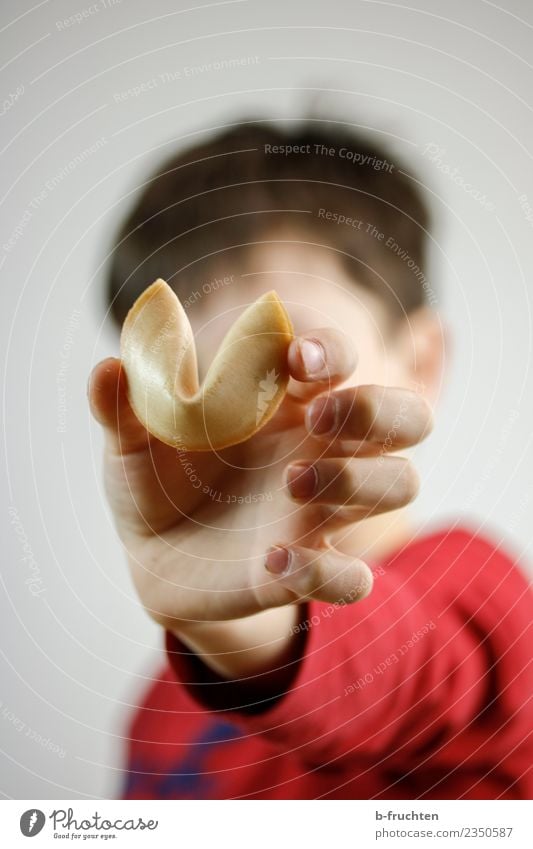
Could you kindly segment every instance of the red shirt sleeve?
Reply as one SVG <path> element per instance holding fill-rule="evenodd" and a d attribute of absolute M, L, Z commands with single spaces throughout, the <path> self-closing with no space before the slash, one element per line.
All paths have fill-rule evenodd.
<path fill-rule="evenodd" d="M 167 633 L 167 651 L 174 675 L 186 694 L 186 704 L 191 711 L 208 710 L 231 719 L 248 735 L 259 734 L 303 758 L 310 766 L 334 762 L 337 758 L 368 757 L 374 763 L 385 757 L 401 770 L 407 764 L 426 764 L 433 759 L 452 768 L 506 770 L 524 777 L 533 762 L 531 697 L 533 693 L 531 650 L 533 601 L 526 580 L 514 563 L 493 543 L 462 529 L 421 538 L 376 567 L 372 594 L 358 604 L 337 607 L 313 601 L 307 606 L 301 628 L 301 650 L 290 686 L 282 693 L 273 693 L 267 701 L 256 698 L 253 679 L 240 683 L 221 680 L 173 636 Z"/>

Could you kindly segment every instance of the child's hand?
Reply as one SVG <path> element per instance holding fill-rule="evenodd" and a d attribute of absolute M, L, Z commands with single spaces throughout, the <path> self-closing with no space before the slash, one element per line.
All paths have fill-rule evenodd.
<path fill-rule="evenodd" d="M 208 623 L 225 623 L 225 634 L 246 634 L 245 640 L 229 640 L 228 645 L 260 645 L 251 635 L 251 619 L 239 624 L 228 622 L 273 608 L 279 609 L 268 621 L 281 623 L 270 639 L 288 634 L 295 615 L 294 603 L 307 597 L 327 601 L 356 600 L 370 592 L 372 574 L 364 562 L 336 551 L 330 541 L 331 535 L 367 516 L 399 508 L 413 499 L 418 489 L 417 477 L 409 461 L 390 453 L 420 441 L 431 428 L 431 412 L 425 401 L 413 391 L 375 386 L 346 386 L 332 390 L 349 379 L 356 365 L 355 353 L 344 334 L 324 327 L 292 341 L 287 354 L 291 379 L 286 397 L 273 419 L 247 442 L 218 452 L 181 453 L 150 436 L 131 411 L 126 394 L 126 376 L 118 359 L 106 359 L 94 368 L 89 385 L 90 408 L 105 430 L 105 486 L 120 536 L 125 546 L 137 590 L 146 609 L 159 623 L 198 646 L 211 629 L 221 650 L 221 628 Z M 226 671 L 224 663 L 215 661 L 213 667 Z M 282 546 L 269 553 L 265 564 L 265 554 L 272 545 Z M 318 433 L 330 423 L 331 432 Z"/>

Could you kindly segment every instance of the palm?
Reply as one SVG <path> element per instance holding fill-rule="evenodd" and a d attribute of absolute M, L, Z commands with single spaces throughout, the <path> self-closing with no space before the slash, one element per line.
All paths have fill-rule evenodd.
<path fill-rule="evenodd" d="M 159 584 L 152 612 L 157 617 L 161 597 L 173 598 L 172 606 L 186 619 L 211 619 L 239 617 L 250 611 L 255 602 L 241 584 L 251 562 L 260 560 L 269 545 L 279 540 L 306 536 L 301 511 L 291 507 L 282 490 L 282 472 L 297 447 L 299 454 L 305 436 L 302 407 L 287 398 L 272 421 L 247 442 L 216 452 L 180 452 L 152 438 L 145 450 L 110 457 L 106 467 L 106 483 L 121 535 L 127 547 L 135 582 L 140 592 Z M 305 524 L 312 530 L 319 525 L 308 507 Z M 197 593 L 191 590 L 197 585 L 219 591 Z M 231 592 L 231 605 L 223 588 Z"/>

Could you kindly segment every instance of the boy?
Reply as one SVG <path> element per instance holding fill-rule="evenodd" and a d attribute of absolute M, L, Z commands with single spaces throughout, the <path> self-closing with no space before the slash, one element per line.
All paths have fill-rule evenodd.
<path fill-rule="evenodd" d="M 266 290 L 275 289 L 288 308 L 297 336 L 288 349 L 289 391 L 274 419 L 247 442 L 218 452 L 179 453 L 149 436 L 130 410 L 119 359 L 107 359 L 94 368 L 89 389 L 91 408 L 106 434 L 105 475 L 107 492 L 140 598 L 148 613 L 165 629 L 168 663 L 145 696 L 129 733 L 126 798 L 532 798 L 530 637 L 532 600 L 524 577 L 505 553 L 475 532 L 455 525 L 427 534 L 416 531 L 405 508 L 419 488 L 412 462 L 396 453 L 416 444 L 429 432 L 444 359 L 443 337 L 424 268 L 429 215 L 416 183 L 387 152 L 333 123 L 306 122 L 290 130 L 251 120 L 226 129 L 178 155 L 150 180 L 117 240 L 110 276 L 110 302 L 118 324 L 141 291 L 157 277 L 165 278 L 181 298 L 195 332 L 201 380 L 226 332 L 244 308 Z"/>

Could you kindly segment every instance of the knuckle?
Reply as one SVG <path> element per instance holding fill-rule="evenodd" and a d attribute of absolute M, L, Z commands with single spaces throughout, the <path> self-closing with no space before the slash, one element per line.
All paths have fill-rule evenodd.
<path fill-rule="evenodd" d="M 328 328 L 324 331 L 323 340 L 327 360 L 331 363 L 329 364 L 333 372 L 349 375 L 354 370 L 357 364 L 357 354 L 352 341 L 346 333 L 340 330 L 333 328 Z"/>
<path fill-rule="evenodd" d="M 331 459 L 324 461 L 324 465 L 318 464 L 320 470 L 319 475 L 319 482 L 318 499 L 324 503 L 348 505 L 358 505 L 364 498 L 365 486 L 368 482 L 368 474 L 357 459 L 350 457 L 344 460 Z"/>
<path fill-rule="evenodd" d="M 381 478 L 376 491 L 381 490 L 380 498 L 376 498 L 380 512 L 384 510 L 393 510 L 405 506 L 415 499 L 418 493 L 420 485 L 418 474 L 409 460 L 395 457 L 388 460 L 385 465 L 385 474 Z"/>
<path fill-rule="evenodd" d="M 327 556 L 321 553 L 308 567 L 308 571 L 306 577 L 306 592 L 311 596 L 322 592 L 327 585 L 330 579 L 330 571 L 328 567 Z"/>
<path fill-rule="evenodd" d="M 330 493 L 335 492 L 338 496 L 339 501 L 350 503 L 357 503 L 361 489 L 364 485 L 365 479 L 359 464 L 355 461 L 348 459 L 345 463 L 336 467 L 334 478 L 330 486 Z"/>
<path fill-rule="evenodd" d="M 357 413 L 361 428 L 367 438 L 374 431 L 382 403 L 382 391 L 377 386 L 369 385 L 359 388 L 357 399 Z"/>
<path fill-rule="evenodd" d="M 372 473 L 365 474 L 359 466 L 354 464 L 350 470 L 349 481 L 347 479 L 343 493 L 348 503 L 354 505 L 364 505 L 367 500 L 367 491 Z"/>

